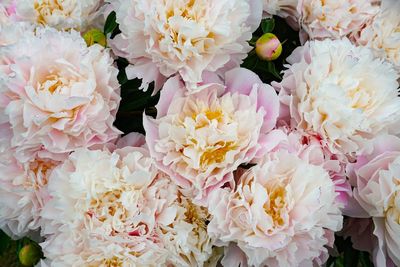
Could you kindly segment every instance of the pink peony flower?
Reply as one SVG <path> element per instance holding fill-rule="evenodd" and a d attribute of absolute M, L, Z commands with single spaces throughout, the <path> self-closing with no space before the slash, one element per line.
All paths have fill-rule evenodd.
<path fill-rule="evenodd" d="M 304 43 L 307 38 L 321 40 L 326 38 L 337 39 L 344 37 L 357 32 L 370 20 L 376 15 L 379 10 L 378 6 L 374 5 L 375 0 L 326 0 L 322 1 L 316 0 L 299 0 L 297 7 L 297 11 L 300 16 L 299 21 L 301 29 L 300 37 Z"/>
<path fill-rule="evenodd" d="M 400 128 L 400 100 L 397 96 L 399 85 L 397 81 L 398 76 L 391 65 L 375 58 L 371 50 L 367 48 L 354 46 L 346 39 L 342 40 L 329 40 L 308 42 L 302 47 L 297 48 L 287 60 L 290 64 L 284 74 L 282 82 L 273 84 L 276 89 L 280 91 L 281 107 L 281 118 L 285 119 L 290 124 L 292 128 L 304 131 L 321 139 L 324 144 L 335 154 L 343 153 L 349 157 L 368 149 L 368 142 L 374 137 L 382 133 L 398 133 Z"/>
<path fill-rule="evenodd" d="M 265 156 L 261 162 L 239 175 L 237 183 L 233 191 L 228 188 L 215 190 L 210 194 L 209 203 L 209 211 L 213 217 L 208 227 L 209 235 L 217 239 L 217 244 L 227 245 L 231 242 L 235 243 L 245 253 L 248 266 L 267 266 L 271 267 L 286 266 L 308 266 L 321 265 L 328 259 L 326 246 L 333 246 L 333 232 L 342 229 L 342 217 L 340 209 L 340 204 L 336 201 L 337 195 L 334 184 L 329 176 L 329 173 L 320 166 L 313 165 L 284 149 L 281 149 Z M 223 262 L 232 262 L 229 257 L 238 257 L 239 253 L 227 253 Z"/>
<path fill-rule="evenodd" d="M 208 193 L 228 182 L 232 182 L 232 172 L 241 164 L 246 163 L 265 152 L 267 134 L 275 125 L 279 109 L 279 102 L 276 94 L 272 87 L 263 84 L 256 74 L 244 69 L 234 69 L 225 74 L 225 86 L 219 82 L 204 84 L 204 89 L 197 94 L 185 95 L 186 88 L 178 77 L 170 78 L 166 83 L 161 93 L 160 101 L 157 105 L 158 114 L 155 120 L 144 115 L 144 127 L 146 131 L 146 140 L 152 156 L 156 161 L 159 168 L 168 174 L 193 197 L 198 201 L 204 200 Z"/>
<path fill-rule="evenodd" d="M 246 42 L 252 38 L 251 34 L 259 25 L 262 13 L 262 0 L 200 0 L 196 1 L 180 0 L 156 0 L 140 1 L 110 0 L 116 11 L 121 34 L 109 41 L 116 55 L 126 58 L 132 65 L 128 66 L 126 70 L 128 78 L 139 78 L 143 80 L 141 89 L 147 90 L 149 83 L 155 81 L 155 92 L 160 89 L 166 78 L 179 73 L 187 85 L 188 90 L 198 89 L 195 84 L 202 82 L 202 74 L 206 71 L 213 72 L 217 71 L 222 73 L 228 69 L 238 67 L 252 47 Z"/>
<path fill-rule="evenodd" d="M 113 60 L 109 55 L 108 51 L 97 45 L 88 48 L 77 32 L 58 32 L 49 28 L 38 29 L 35 36 L 27 36 L 14 45 L 0 50 L 0 132 L 4 133 L 0 139 L 0 148 L 10 146 L 15 148 L 18 160 L 24 162 L 28 161 L 36 154 L 49 154 L 53 155 L 68 153 L 79 147 L 91 147 L 95 145 L 103 144 L 117 138 L 119 132 L 113 125 L 120 99 L 117 77 L 117 70 L 113 65 Z"/>
<path fill-rule="evenodd" d="M 376 266 L 389 266 L 393 262 L 396 266 L 400 265 L 400 197 L 400 139 L 394 136 L 382 135 L 373 140 L 373 150 L 369 153 L 361 155 L 357 158 L 357 162 L 349 166 L 349 174 L 356 187 L 354 190 L 354 197 L 363 209 L 364 215 L 355 214 L 354 217 L 372 217 L 374 224 L 374 234 L 378 239 L 378 246 L 374 251 L 374 257 Z"/>
<path fill-rule="evenodd" d="M 40 213 L 48 199 L 47 188 L 49 177 L 52 171 L 60 162 L 49 159 L 44 159 L 37 158 L 25 163 L 20 163 L 12 156 L 4 154 L 0 160 L 0 228 L 9 235 L 15 238 L 20 238 L 24 236 L 31 230 L 37 230 L 40 226 Z"/>
<path fill-rule="evenodd" d="M 341 205 L 346 206 L 352 194 L 352 190 L 349 182 L 346 177 L 346 167 L 349 160 L 341 154 L 333 154 L 318 136 L 312 135 L 302 132 L 294 130 L 288 130 L 287 127 L 280 127 L 279 129 L 275 130 L 269 134 L 269 144 L 275 144 L 275 146 L 270 148 L 270 151 L 278 151 L 284 149 L 291 153 L 296 155 L 301 159 L 310 164 L 323 167 L 328 173 L 336 188 L 336 192 L 338 193 L 337 200 Z"/>
<path fill-rule="evenodd" d="M 178 191 L 178 187 L 164 174 L 156 169 L 145 148 L 127 147 L 113 151 L 79 149 L 71 154 L 67 160 L 53 171 L 48 186 L 51 199 L 44 208 L 41 214 L 43 218 L 42 234 L 48 238 L 41 244 L 49 266 L 202 266 L 212 255 L 213 241 L 208 237 L 206 229 L 209 216 L 207 209 L 195 205 Z"/>

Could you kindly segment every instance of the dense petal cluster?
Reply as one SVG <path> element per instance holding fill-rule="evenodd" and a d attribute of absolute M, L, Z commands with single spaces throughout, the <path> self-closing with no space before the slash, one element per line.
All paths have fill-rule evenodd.
<path fill-rule="evenodd" d="M 153 162 L 144 148 L 127 147 L 113 152 L 94 150 L 80 149 L 75 152 L 61 165 L 53 171 L 49 184 L 49 194 L 51 198 L 42 213 L 43 219 L 50 222 L 44 225 L 43 232 L 48 238 L 42 245 L 47 257 L 51 262 L 51 266 L 164 266 L 172 263 L 178 266 L 201 266 L 212 254 L 212 242 L 206 231 L 208 216 L 207 210 L 197 206 L 180 194 L 178 188 L 165 174 L 161 173 L 154 167 Z"/>
<path fill-rule="evenodd" d="M 14 45 L 8 46 L 0 51 L 0 68 L 2 72 L 0 76 L 0 130 L 3 134 L 0 143 L 1 147 L 10 146 L 15 148 L 17 157 L 22 162 L 29 161 L 32 155 L 39 153 L 52 154 L 61 154 L 70 152 L 79 147 L 89 147 L 108 142 L 116 138 L 120 132 L 113 125 L 120 100 L 116 69 L 108 51 L 97 45 L 88 48 L 83 40 L 77 32 L 58 32 L 49 28 L 37 29 L 36 35 L 27 35 Z"/>
<path fill-rule="evenodd" d="M 312 266 L 313 262 L 320 264 L 325 261 L 327 253 L 325 245 L 332 246 L 330 239 L 333 231 L 341 230 L 342 216 L 336 198 L 335 187 L 327 172 L 322 167 L 310 164 L 296 156 L 284 150 L 280 150 L 265 157 L 262 163 L 251 168 L 240 175 L 238 182 L 233 192 L 223 189 L 214 192 L 210 199 L 210 212 L 213 216 L 209 226 L 209 233 L 223 243 L 235 242 L 246 255 L 249 266 Z"/>
<path fill-rule="evenodd" d="M 237 67 L 251 49 L 247 41 L 251 39 L 251 34 L 258 26 L 261 18 L 262 4 L 260 0 L 156 0 L 140 1 L 110 0 L 117 13 L 117 19 L 121 33 L 110 41 L 115 53 L 119 56 L 127 58 L 132 65 L 127 68 L 127 74 L 129 78 L 139 77 L 143 79 L 142 89 L 147 89 L 149 83 L 154 81 L 157 90 L 161 87 L 166 78 L 179 73 L 187 84 L 189 90 L 195 89 L 197 83 L 202 82 L 202 75 L 204 71 L 219 71 Z"/>
<path fill-rule="evenodd" d="M 74 29 L 79 31 L 83 30 L 91 25 L 95 24 L 95 20 L 101 15 L 101 8 L 104 4 L 104 0 L 62 0 L 64 1 L 56 0 L 15 0 L 15 9 L 18 20 L 23 21 L 28 21 L 32 23 L 53 27 L 62 30 Z"/>
<path fill-rule="evenodd" d="M 297 11 L 300 15 L 299 21 L 301 29 L 310 39 L 315 39 L 320 40 L 326 38 L 339 39 L 357 32 L 370 20 L 376 15 L 379 9 L 374 3 L 374 0 L 326 0 L 322 1 L 310 0 L 299 0 L 298 2 Z"/>
<path fill-rule="evenodd" d="M 396 266 L 400 265 L 400 238 L 399 238 L 400 224 L 400 138 L 393 136 L 387 136 L 383 135 L 374 140 L 374 146 L 372 152 L 360 156 L 355 164 L 350 166 L 351 172 L 351 177 L 356 187 L 354 190 L 354 197 L 363 209 L 366 217 L 372 217 L 374 224 L 374 234 L 378 239 L 378 248 L 374 250 L 377 266 L 385 266 L 392 260 Z"/>
<path fill-rule="evenodd" d="M 400 102 L 398 95 L 398 76 L 392 65 L 375 58 L 371 50 L 363 47 L 356 47 L 346 39 L 333 41 L 329 40 L 308 42 L 302 47 L 296 49 L 288 59 L 290 64 L 284 73 L 283 82 L 274 85 L 280 92 L 281 103 L 286 107 L 282 114 L 290 122 L 292 127 L 316 134 L 327 144 L 332 152 L 348 154 L 357 153 L 366 148 L 368 140 L 381 133 L 390 132 L 398 132 L 399 126 Z"/>
<path fill-rule="evenodd" d="M 382 0 L 382 8 L 380 12 L 360 33 L 356 38 L 356 43 L 362 45 L 370 47 L 374 50 L 375 54 L 381 58 L 386 59 L 394 65 L 400 73 L 400 18 L 398 15 L 400 8 L 400 2 L 395 0 Z"/>
<path fill-rule="evenodd" d="M 158 167 L 173 177 L 179 185 L 189 190 L 191 195 L 201 201 L 211 191 L 233 180 L 232 173 L 239 165 L 251 161 L 262 149 L 262 141 L 266 135 L 275 125 L 279 109 L 279 103 L 278 98 L 272 87 L 262 83 L 254 73 L 243 69 L 236 69 L 226 73 L 226 89 L 221 83 L 212 83 L 205 85 L 205 89 L 196 94 L 184 96 L 184 85 L 177 76 L 167 81 L 162 91 L 160 101 L 157 107 L 158 111 L 156 119 L 144 117 L 144 125 L 147 134 L 146 138 L 151 154 L 157 162 Z"/>
<path fill-rule="evenodd" d="M 25 163 L 20 163 L 13 157 L 5 154 L 0 161 L 0 228 L 11 236 L 16 237 L 22 237 L 31 230 L 37 230 L 40 226 L 40 213 L 48 198 L 47 187 L 49 177 L 52 171 L 60 162 L 49 159 L 43 159 L 37 158 Z"/>

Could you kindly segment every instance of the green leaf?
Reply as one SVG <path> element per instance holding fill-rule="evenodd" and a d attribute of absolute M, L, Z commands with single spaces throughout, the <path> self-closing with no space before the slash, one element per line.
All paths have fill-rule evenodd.
<path fill-rule="evenodd" d="M 263 33 L 270 33 L 274 30 L 275 26 L 275 21 L 272 17 L 271 19 L 264 19 L 261 24 L 261 26 Z"/>
<path fill-rule="evenodd" d="M 359 256 L 360 260 L 360 266 L 363 267 L 374 267 L 374 266 L 370 259 L 370 254 L 366 252 L 361 252 Z"/>
<path fill-rule="evenodd" d="M 0 230 L 0 255 L 4 253 L 8 248 L 10 244 L 11 240 L 11 238 L 7 236 L 4 232 Z"/>
<path fill-rule="evenodd" d="M 344 266 L 356 266 L 358 265 L 359 257 L 359 251 L 356 250 L 352 248 L 351 242 L 348 242 L 347 245 L 344 250 L 344 262 L 343 260 Z"/>
<path fill-rule="evenodd" d="M 106 35 L 113 32 L 118 25 L 116 21 L 116 15 L 115 11 L 112 11 L 107 18 L 105 23 L 104 30 L 104 34 Z"/>

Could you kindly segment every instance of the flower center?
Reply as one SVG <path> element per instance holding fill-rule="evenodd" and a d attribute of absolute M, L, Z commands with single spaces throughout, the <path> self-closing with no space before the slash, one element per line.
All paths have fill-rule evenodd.
<path fill-rule="evenodd" d="M 37 14 L 37 21 L 38 23 L 43 25 L 47 24 L 47 17 L 58 11 L 60 11 L 66 15 L 68 16 L 72 13 L 70 12 L 65 12 L 63 5 L 64 0 L 36 0 L 34 3 L 34 9 L 36 10 Z"/>
<path fill-rule="evenodd" d="M 112 218 L 116 216 L 120 221 L 124 221 L 127 219 L 128 215 L 126 210 L 122 204 L 120 200 L 122 193 L 122 191 L 118 189 L 118 190 L 109 191 L 103 194 L 98 198 L 91 200 L 90 205 L 91 207 L 88 213 L 91 217 L 96 216 L 99 221 L 104 222 L 108 220 L 112 220 Z"/>
<path fill-rule="evenodd" d="M 45 161 L 43 160 L 35 160 L 29 164 L 29 168 L 31 172 L 31 175 L 28 175 L 28 179 L 25 181 L 24 186 L 26 188 L 30 188 L 35 190 L 39 190 L 43 186 L 47 185 L 48 181 L 48 177 L 51 171 L 56 165 L 56 163 L 50 160 Z"/>
<path fill-rule="evenodd" d="M 284 224 L 284 219 L 283 217 L 284 211 L 287 205 L 285 201 L 286 190 L 285 189 L 282 185 L 278 185 L 269 189 L 265 188 L 268 193 L 269 197 L 269 201 L 266 202 L 263 207 L 265 212 L 272 218 L 275 227 L 283 226 Z"/>
<path fill-rule="evenodd" d="M 230 141 L 226 142 L 221 141 L 217 143 L 212 147 L 206 149 L 201 156 L 200 161 L 202 168 L 206 168 L 208 166 L 216 163 L 217 164 L 221 163 L 225 160 L 226 154 L 230 151 L 235 149 L 236 147 L 235 143 Z"/>
<path fill-rule="evenodd" d="M 61 91 L 62 88 L 68 85 L 69 82 L 64 78 L 57 74 L 48 74 L 39 85 L 39 90 L 43 91 L 47 91 L 51 93 L 52 94 L 57 91 L 57 92 Z"/>

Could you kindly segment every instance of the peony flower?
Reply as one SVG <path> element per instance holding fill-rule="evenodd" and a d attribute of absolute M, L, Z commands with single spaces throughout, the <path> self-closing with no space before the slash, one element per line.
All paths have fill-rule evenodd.
<path fill-rule="evenodd" d="M 380 9 L 374 4 L 375 0 L 326 0 L 322 1 L 316 0 L 299 0 L 297 7 L 297 11 L 300 15 L 299 19 L 301 30 L 301 39 L 305 42 L 307 34 L 310 39 L 317 39 L 321 40 L 326 38 L 337 39 L 347 36 L 356 32 L 375 16 Z"/>
<path fill-rule="evenodd" d="M 366 48 L 353 46 L 348 39 L 333 41 L 329 40 L 308 42 L 303 47 L 297 48 L 287 60 L 291 65 L 284 72 L 283 80 L 280 84 L 274 83 L 274 87 L 279 90 L 282 107 L 281 117 L 290 122 L 292 127 L 307 132 L 320 138 L 334 154 L 343 153 L 347 155 L 357 154 L 368 148 L 367 143 L 373 137 L 385 132 L 397 132 L 399 127 L 400 107 L 400 100 L 397 96 L 399 85 L 397 81 L 398 76 L 391 65 L 374 58 L 372 51 Z"/>
<path fill-rule="evenodd" d="M 88 48 L 83 40 L 77 32 L 58 32 L 48 28 L 37 30 L 36 36 L 27 36 L 14 45 L 0 50 L 0 130 L 3 134 L 0 143 L 3 148 L 10 144 L 15 149 L 18 160 L 24 162 L 28 161 L 36 154 L 50 154 L 54 156 L 58 154 L 68 153 L 79 147 L 91 147 L 114 140 L 120 132 L 115 128 L 113 124 L 120 100 L 117 76 L 117 70 L 113 65 L 113 60 L 107 51 L 98 45 L 94 45 Z"/>
<path fill-rule="evenodd" d="M 50 261 L 49 266 L 168 266 L 174 264 L 178 266 L 201 266 L 212 254 L 212 241 L 208 236 L 206 230 L 209 216 L 206 209 L 194 205 L 186 198 L 181 195 L 176 185 L 164 174 L 157 171 L 145 148 L 126 147 L 115 151 L 79 149 L 71 154 L 67 160 L 53 171 L 49 184 L 49 192 L 51 199 L 44 208 L 42 214 L 44 221 L 41 233 L 48 238 L 41 244 L 45 257 Z"/>
<path fill-rule="evenodd" d="M 355 182 L 354 197 L 365 213 L 364 217 L 372 217 L 374 222 L 374 234 L 378 239 L 378 247 L 374 249 L 374 257 L 376 266 L 389 266 L 394 263 L 394 266 L 400 266 L 400 236 L 399 238 L 400 227 L 400 138 L 393 136 L 382 135 L 374 139 L 372 152 L 362 155 L 357 158 L 357 162 L 348 167 L 351 179 Z"/>
<path fill-rule="evenodd" d="M 218 243 L 227 245 L 231 242 L 235 243 L 245 253 L 248 266 L 314 266 L 313 264 L 320 266 L 328 259 L 326 246 L 333 246 L 333 232 L 342 229 L 342 217 L 339 204 L 336 200 L 335 185 L 329 177 L 329 173 L 320 166 L 313 165 L 293 154 L 282 149 L 267 155 L 260 163 L 241 174 L 233 192 L 226 188 L 217 190 L 211 193 L 209 201 L 209 211 L 213 217 L 208 228 L 209 235 L 217 239 Z M 238 257 L 238 253 L 228 253 L 222 262 L 232 262 L 228 257 Z"/>
<path fill-rule="evenodd" d="M 199 203 L 204 200 L 209 192 L 221 186 L 227 182 L 232 182 L 232 173 L 240 164 L 247 163 L 263 152 L 264 141 L 268 133 L 275 125 L 279 108 L 279 101 L 275 92 L 271 86 L 263 84 L 256 74 L 244 69 L 235 69 L 225 73 L 225 86 L 218 81 L 203 85 L 204 89 L 197 94 L 185 95 L 185 85 L 176 77 L 169 79 L 161 92 L 160 102 L 156 105 L 158 113 L 156 119 L 144 116 L 144 127 L 146 131 L 146 140 L 152 156 L 156 161 L 159 168 L 170 175 L 191 196 L 196 198 Z"/>
<path fill-rule="evenodd" d="M 381 58 L 386 59 L 394 65 L 400 73 L 400 18 L 398 15 L 400 8 L 400 1 L 394 0 L 383 0 L 380 13 L 375 17 L 373 21 L 363 28 L 359 35 L 355 37 L 357 44 L 370 47 L 372 48 L 377 56 Z"/>
<path fill-rule="evenodd" d="M 24 236 L 31 230 L 37 230 L 40 226 L 40 213 L 48 198 L 47 189 L 47 185 L 51 171 L 60 163 L 54 160 L 37 158 L 25 163 L 20 163 L 13 157 L 5 154 L 1 157 L 0 164 L 0 228 L 9 235 L 15 238 L 20 238 Z"/>
<path fill-rule="evenodd" d="M 101 8 L 104 4 L 104 0 L 65 0 L 61 1 L 57 0 L 20 0 L 16 1 L 16 14 L 19 21 L 28 21 L 36 24 L 48 26 L 56 28 L 60 30 L 74 29 L 79 31 L 83 30 L 96 23 L 96 21 L 101 15 Z"/>
<path fill-rule="evenodd" d="M 347 158 L 340 154 L 334 154 L 329 149 L 321 140 L 318 136 L 310 135 L 300 131 L 290 130 L 286 127 L 280 127 L 279 129 L 275 130 L 269 134 L 269 143 L 273 144 L 270 150 L 273 151 L 285 150 L 297 156 L 304 161 L 314 165 L 323 167 L 328 172 L 331 179 L 335 185 L 336 189 L 335 189 L 338 194 L 337 201 L 345 206 L 346 206 L 352 194 L 352 190 L 350 184 L 346 178 L 346 167 L 348 163 Z"/>
<path fill-rule="evenodd" d="M 200 0 L 196 1 L 182 0 L 156 0 L 140 1 L 110 0 L 117 13 L 117 19 L 121 33 L 109 42 L 117 56 L 126 58 L 132 65 L 128 66 L 126 70 L 128 78 L 139 78 L 143 80 L 141 88 L 146 91 L 150 82 L 155 81 L 155 91 L 161 88 L 166 78 L 179 73 L 187 85 L 189 91 L 195 90 L 197 83 L 202 82 L 202 73 L 207 72 L 223 72 L 228 69 L 238 67 L 251 48 L 247 41 L 251 39 L 252 33 L 259 25 L 261 19 L 262 5 L 261 0 Z"/>

